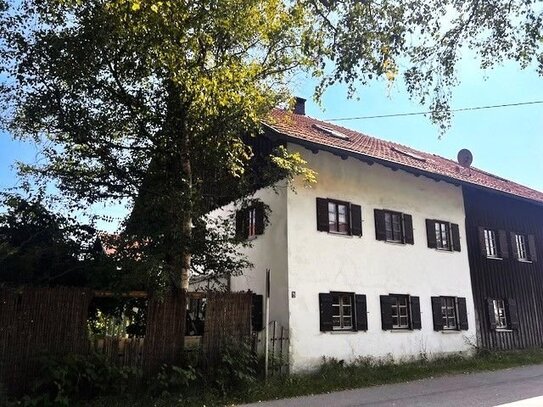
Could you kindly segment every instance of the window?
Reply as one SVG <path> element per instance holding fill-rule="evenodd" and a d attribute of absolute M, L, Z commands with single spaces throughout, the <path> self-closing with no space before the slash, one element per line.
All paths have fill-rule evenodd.
<path fill-rule="evenodd" d="M 441 297 L 441 313 L 443 321 L 443 329 L 447 330 L 448 328 L 453 330 L 457 329 L 457 317 L 456 302 L 454 297 Z"/>
<path fill-rule="evenodd" d="M 412 219 L 411 215 L 388 210 L 375 209 L 374 213 L 376 233 L 376 239 L 378 240 L 395 243 L 414 244 Z"/>
<path fill-rule="evenodd" d="M 511 242 L 514 258 L 522 262 L 532 262 L 532 263 L 537 261 L 536 243 L 535 236 L 530 234 L 511 233 Z"/>
<path fill-rule="evenodd" d="M 445 221 L 439 220 L 426 219 L 426 227 L 427 231 L 428 247 L 440 250 L 451 251 L 461 251 L 460 237 L 460 233 L 458 224 L 450 223 Z"/>
<path fill-rule="evenodd" d="M 248 227 L 247 234 L 248 238 L 252 238 L 256 237 L 256 208 L 253 207 L 248 209 Z"/>
<path fill-rule="evenodd" d="M 420 301 L 419 297 L 413 296 L 406 294 L 390 294 L 380 296 L 381 306 L 382 328 L 385 330 L 404 330 L 421 329 L 421 324 Z"/>
<path fill-rule="evenodd" d="M 366 296 L 361 294 L 357 294 L 349 292 L 329 292 L 329 293 L 319 293 L 320 329 L 323 332 L 336 331 L 366 331 L 368 326 L 367 317 L 367 313 Z"/>
<path fill-rule="evenodd" d="M 317 225 L 317 230 L 336 234 L 362 236 L 362 217 L 361 206 L 348 202 L 325 198 L 316 198 Z"/>
<path fill-rule="evenodd" d="M 393 296 L 392 311 L 392 325 L 394 329 L 409 329 L 410 325 L 409 321 L 408 296 L 401 295 L 403 296 Z"/>
<path fill-rule="evenodd" d="M 431 297 L 432 307 L 434 331 L 459 330 L 467 330 L 468 328 L 467 305 L 466 298 L 462 297 L 447 296 Z"/>
<path fill-rule="evenodd" d="M 505 298 L 487 298 L 487 305 L 489 326 L 491 330 L 504 331 L 515 330 L 519 329 L 520 324 L 519 321 L 516 300 L 511 298 Z"/>
<path fill-rule="evenodd" d="M 347 204 L 328 200 L 328 210 L 329 232 L 345 234 L 349 234 L 348 209 Z"/>
<path fill-rule="evenodd" d="M 506 231 L 493 229 L 486 227 L 479 227 L 479 243 L 481 251 L 481 255 L 486 258 L 504 260 L 509 258 L 509 251 L 508 247 L 509 245 Z M 513 244 L 513 250 L 515 250 L 515 246 Z"/>
<path fill-rule="evenodd" d="M 499 257 L 498 252 L 496 233 L 494 230 L 486 229 L 484 231 L 484 240 L 486 253 L 487 257 Z"/>
<path fill-rule="evenodd" d="M 339 293 L 332 293 L 332 322 L 334 330 L 353 330 L 353 294 Z"/>
<path fill-rule="evenodd" d="M 436 245 L 438 249 L 447 250 L 451 250 L 450 243 L 450 237 L 449 224 L 444 222 L 435 222 Z"/>
<path fill-rule="evenodd" d="M 403 242 L 402 223 L 401 214 L 393 212 L 385 212 L 385 220 L 386 240 L 392 242 Z"/>
<path fill-rule="evenodd" d="M 505 301 L 502 299 L 493 299 L 494 314 L 494 318 L 496 326 L 496 329 L 508 329 L 508 323 L 506 313 Z"/>
<path fill-rule="evenodd" d="M 518 234 L 514 234 L 514 246 L 516 249 L 516 257 L 518 260 L 525 261 L 529 261 L 530 259 L 528 253 L 527 243 L 527 239 L 526 235 Z"/>
<path fill-rule="evenodd" d="M 253 239 L 264 233 L 264 227 L 265 223 L 264 216 L 264 205 L 262 202 L 258 202 L 248 207 L 236 211 L 236 237 L 240 239 Z"/>

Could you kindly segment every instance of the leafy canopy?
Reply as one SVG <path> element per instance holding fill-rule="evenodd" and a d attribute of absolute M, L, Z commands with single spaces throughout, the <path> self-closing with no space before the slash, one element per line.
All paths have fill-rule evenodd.
<path fill-rule="evenodd" d="M 138 254 L 175 281 L 180 273 L 183 287 L 187 284 L 192 254 L 196 252 L 192 231 L 210 208 L 244 194 L 256 186 L 250 168 L 260 159 L 260 168 L 279 169 L 283 176 L 301 175 L 313 183 L 316 175 L 305 167 L 304 158 L 272 145 L 267 155 L 256 157 L 261 125 L 273 107 L 289 102 L 291 82 L 305 75 L 318 78 L 317 100 L 330 85 L 346 83 L 352 96 L 370 81 L 379 78 L 393 82 L 402 76 L 411 95 L 437 110 L 433 118 L 446 126 L 450 89 L 456 82 L 455 66 L 465 46 L 473 50 L 485 68 L 508 59 L 517 60 L 523 68 L 537 63 L 542 74 L 542 7 L 529 0 L 458 1 L 423 2 L 412 0 L 364 1 L 356 0 L 186 0 L 170 1 L 138 0 L 13 0 L 0 3 L 2 98 L 3 124 L 17 137 L 31 137 L 42 144 L 42 159 L 37 164 L 20 166 L 23 174 L 55 180 L 59 189 L 75 208 L 86 209 L 90 204 L 128 201 L 135 211 L 127 220 L 127 247 L 145 247 L 151 241 L 152 253 Z"/>

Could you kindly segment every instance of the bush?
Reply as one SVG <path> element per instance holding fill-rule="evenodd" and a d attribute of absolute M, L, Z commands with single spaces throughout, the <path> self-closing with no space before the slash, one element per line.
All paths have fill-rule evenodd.
<path fill-rule="evenodd" d="M 69 355 L 60 357 L 46 356 L 41 359 L 41 367 L 39 377 L 32 383 L 31 393 L 23 398 L 23 405 L 28 406 L 69 406 L 73 400 L 87 400 L 100 395 L 124 393 L 130 385 L 141 380 L 142 375 L 139 370 L 125 367 L 112 366 L 103 355 L 93 354 L 89 356 Z"/>
<path fill-rule="evenodd" d="M 223 344 L 220 360 L 215 373 L 215 383 L 221 392 L 225 394 L 230 390 L 243 388 L 257 381 L 258 377 L 258 360 L 257 355 L 253 351 L 249 341 L 242 341 L 228 340 Z"/>
<path fill-rule="evenodd" d="M 185 368 L 174 366 L 164 364 L 156 377 L 150 382 L 149 387 L 150 393 L 155 394 L 166 395 L 174 392 L 182 394 L 186 392 L 189 388 L 189 385 L 198 378 L 196 371 L 192 366 L 185 367 Z"/>

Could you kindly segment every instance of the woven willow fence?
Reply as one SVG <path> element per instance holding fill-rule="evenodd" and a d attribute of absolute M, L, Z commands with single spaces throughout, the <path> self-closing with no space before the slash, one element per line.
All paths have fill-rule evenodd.
<path fill-rule="evenodd" d="M 155 298 L 149 298 L 147 304 L 147 320 L 144 338 L 120 338 L 107 337 L 91 343 L 88 336 L 87 323 L 89 305 L 94 295 L 93 290 L 77 288 L 38 288 L 26 287 L 21 289 L 0 288 L 0 381 L 10 393 L 21 393 L 39 371 L 39 356 L 46 355 L 86 354 L 90 351 L 97 351 L 106 355 L 114 364 L 142 368 L 147 376 L 155 374 L 163 364 L 177 365 L 182 359 L 185 335 L 186 311 L 186 296 L 207 297 L 206 321 L 202 347 L 202 359 L 207 366 L 213 366 L 217 361 L 225 338 L 240 340 L 251 336 L 251 315 L 252 295 L 248 293 L 190 293 L 186 295 L 179 291 Z M 138 296 L 148 296 L 139 292 Z"/>

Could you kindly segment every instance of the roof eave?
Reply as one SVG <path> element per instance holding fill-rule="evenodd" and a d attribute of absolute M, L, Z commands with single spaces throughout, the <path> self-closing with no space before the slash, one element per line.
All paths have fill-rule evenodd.
<path fill-rule="evenodd" d="M 543 202 L 503 191 L 447 176 L 423 170 L 384 159 L 356 152 L 301 139 L 297 137 L 286 134 L 266 123 L 262 123 L 273 134 L 267 134 L 273 138 L 282 140 L 303 146 L 314 153 L 319 150 L 326 151 L 345 159 L 349 156 L 357 159 L 371 165 L 377 163 L 396 171 L 399 169 L 417 176 L 424 176 L 437 182 L 441 181 L 449 183 L 456 186 L 467 186 L 477 189 L 526 202 L 540 206 L 543 206 Z"/>

